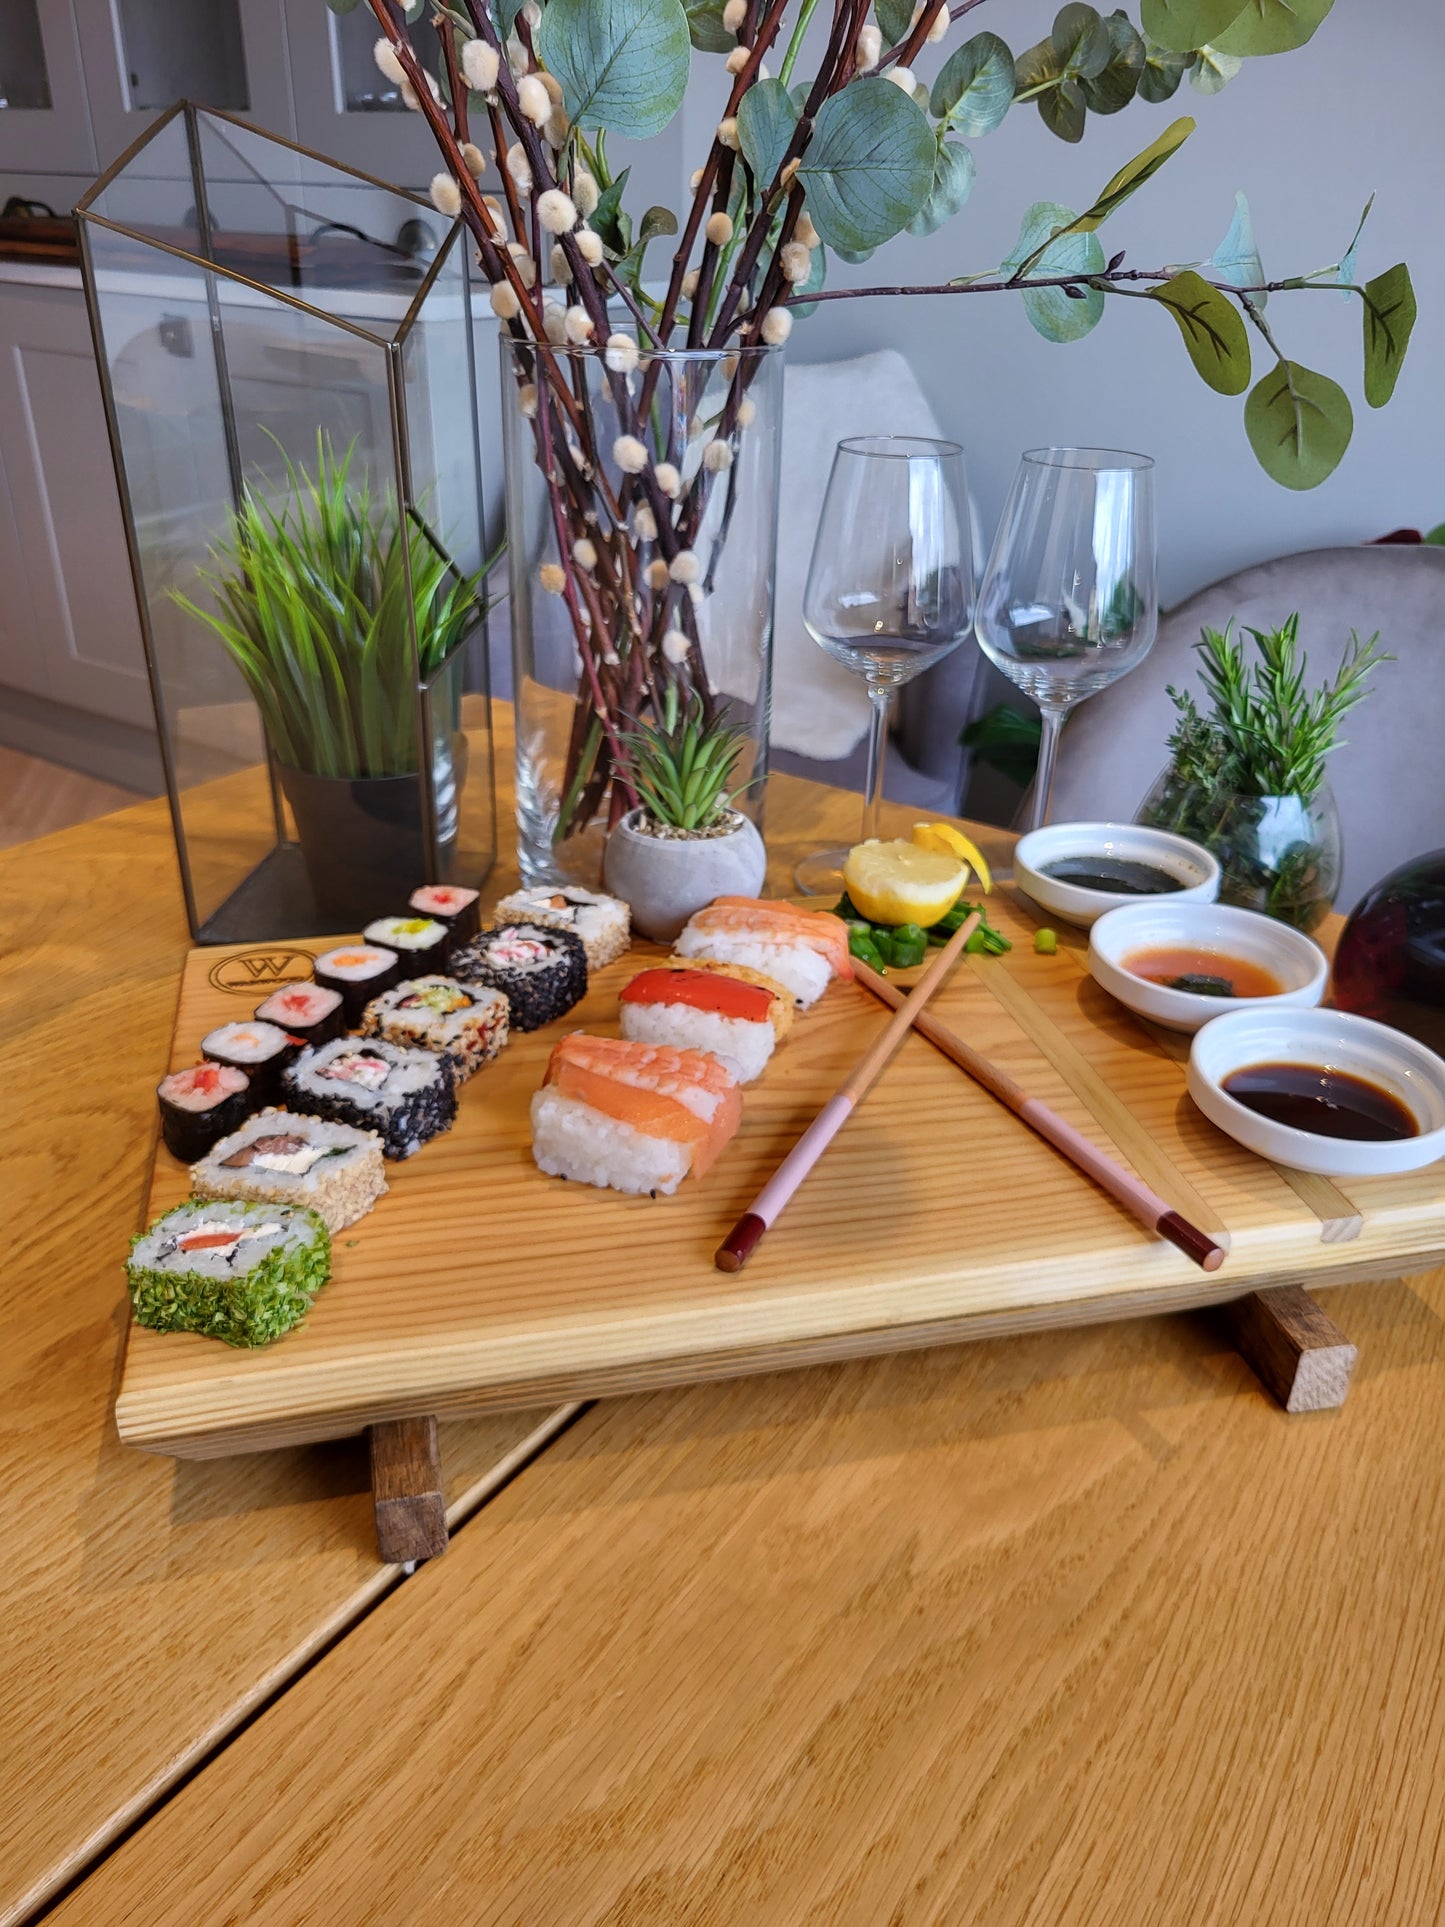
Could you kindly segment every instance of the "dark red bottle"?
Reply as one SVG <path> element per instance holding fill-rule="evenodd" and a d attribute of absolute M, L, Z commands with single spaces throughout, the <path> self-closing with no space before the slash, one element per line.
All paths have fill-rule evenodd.
<path fill-rule="evenodd" d="M 1368 892 L 1350 916 L 1336 954 L 1333 977 L 1333 1002 L 1340 1009 L 1385 1022 L 1412 1035 L 1441 1055 L 1445 1055 L 1445 850 L 1439 850 L 1403 865 Z"/>

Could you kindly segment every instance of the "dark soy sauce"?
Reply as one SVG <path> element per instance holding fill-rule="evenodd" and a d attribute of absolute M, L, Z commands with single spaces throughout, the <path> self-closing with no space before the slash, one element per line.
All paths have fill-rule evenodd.
<path fill-rule="evenodd" d="M 1042 866 L 1041 875 L 1087 890 L 1140 896 L 1175 892 L 1186 887 L 1181 879 L 1153 865 L 1138 861 L 1106 856 L 1081 855 L 1061 858 Z"/>
<path fill-rule="evenodd" d="M 1393 1094 L 1356 1075 L 1323 1067 L 1290 1063 L 1264 1063 L 1236 1070 L 1223 1081 L 1223 1089 L 1237 1101 L 1266 1118 L 1287 1127 L 1325 1137 L 1370 1142 L 1396 1141 L 1419 1135 L 1419 1126 L 1410 1111 Z"/>

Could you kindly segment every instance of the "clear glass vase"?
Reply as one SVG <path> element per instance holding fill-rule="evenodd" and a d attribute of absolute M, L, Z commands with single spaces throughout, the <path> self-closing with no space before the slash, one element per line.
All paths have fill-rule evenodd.
<path fill-rule="evenodd" d="M 596 348 L 531 344 L 504 335 L 501 358 L 515 717 L 518 856 L 524 881 L 600 884 L 606 835 L 637 799 L 627 786 L 627 735 L 671 681 L 744 734 L 735 805 L 761 827 L 767 767 L 782 389 L 781 353 L 777 350 L 643 352 L 633 370 L 611 369 Z"/>
<path fill-rule="evenodd" d="M 1171 765 L 1157 779 L 1136 815 L 1140 824 L 1176 832 L 1208 848 L 1221 865 L 1220 902 L 1264 913 L 1305 932 L 1314 931 L 1330 911 L 1342 876 L 1342 833 L 1334 795 L 1326 783 L 1314 795 L 1254 796 L 1179 781 Z"/>

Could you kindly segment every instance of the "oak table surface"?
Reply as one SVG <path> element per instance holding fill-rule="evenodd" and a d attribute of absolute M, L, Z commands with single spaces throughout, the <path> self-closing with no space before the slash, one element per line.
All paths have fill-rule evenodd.
<path fill-rule="evenodd" d="M 915 1922 L 1160 1927 L 1413 1923 L 1439 1918 L 1445 1786 L 1445 1569 L 1441 1569 L 1445 1272 L 1329 1292 L 1325 1303 L 1361 1349 L 1353 1393 L 1340 1413 L 1289 1418 L 1274 1406 L 1205 1315 L 1144 1319 L 621 1399 L 591 1408 L 456 1532 L 447 1555 L 394 1589 L 69 1894 L 51 1918 L 73 1924 L 524 1922 L 526 1927 Z M 116 1641 L 178 1596 L 164 1586 L 177 1469 L 136 1456 L 166 1499 L 113 1526 L 154 1585 L 111 1610 Z M 76 1447 L 37 1424 L 15 1480 L 29 1480 L 28 1531 L 81 1540 L 53 1458 Z M 778 782 L 771 829 L 823 842 L 834 799 Z M 116 1292 L 96 1264 L 90 1350 L 114 1359 Z M 122 1478 L 99 1391 L 91 1384 L 85 1449 Z M 143 1142 L 107 1182 L 111 1218 L 139 1193 Z M 176 1689 L 159 1645 L 143 1670 L 153 1695 Z M 206 1492 L 226 1465 L 184 1467 Z M 68 1609 L 84 1572 L 51 1580 Z M 51 1726 L 52 1752 L 91 1739 Z"/>

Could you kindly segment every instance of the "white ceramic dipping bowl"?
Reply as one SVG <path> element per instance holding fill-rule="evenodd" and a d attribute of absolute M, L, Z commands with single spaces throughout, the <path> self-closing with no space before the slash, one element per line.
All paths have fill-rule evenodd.
<path fill-rule="evenodd" d="M 1085 822 L 1046 826 L 1023 836 L 1014 851 L 1015 882 L 1042 908 L 1060 920 L 1079 927 L 1088 927 L 1109 910 L 1143 901 L 1214 902 L 1220 886 L 1220 868 L 1215 858 L 1203 847 L 1177 834 L 1135 825 Z M 1045 866 L 1063 859 L 1093 856 L 1148 863 L 1177 879 L 1182 887 L 1159 898 L 1142 899 L 1138 894 L 1087 889 L 1044 874 Z"/>
<path fill-rule="evenodd" d="M 1318 1006 L 1329 978 L 1327 956 L 1312 939 L 1279 922 L 1252 911 L 1212 903 L 1184 902 L 1172 896 L 1134 901 L 1099 918 L 1091 928 L 1088 961 L 1090 972 L 1100 985 L 1133 1012 L 1172 1029 L 1192 1032 L 1231 1011 Z M 1138 952 L 1177 947 L 1197 949 L 1261 966 L 1285 986 L 1279 994 L 1254 998 L 1223 998 L 1181 991 L 1145 980 L 1125 968 L 1125 959 Z"/>
<path fill-rule="evenodd" d="M 1445 1155 L 1445 1062 L 1412 1037 L 1371 1020 L 1329 1010 L 1286 1010 L 1243 1007 L 1204 1026 L 1193 1039 L 1187 1078 L 1190 1097 L 1210 1121 L 1253 1152 L 1287 1166 L 1324 1175 L 1344 1177 L 1404 1172 L 1424 1167 Z M 1298 1063 L 1354 1074 L 1387 1090 L 1413 1114 L 1421 1131 L 1416 1137 L 1384 1142 L 1338 1139 L 1298 1130 L 1267 1119 L 1229 1095 L 1222 1086 L 1230 1075 L 1249 1066 L 1271 1062 Z"/>

